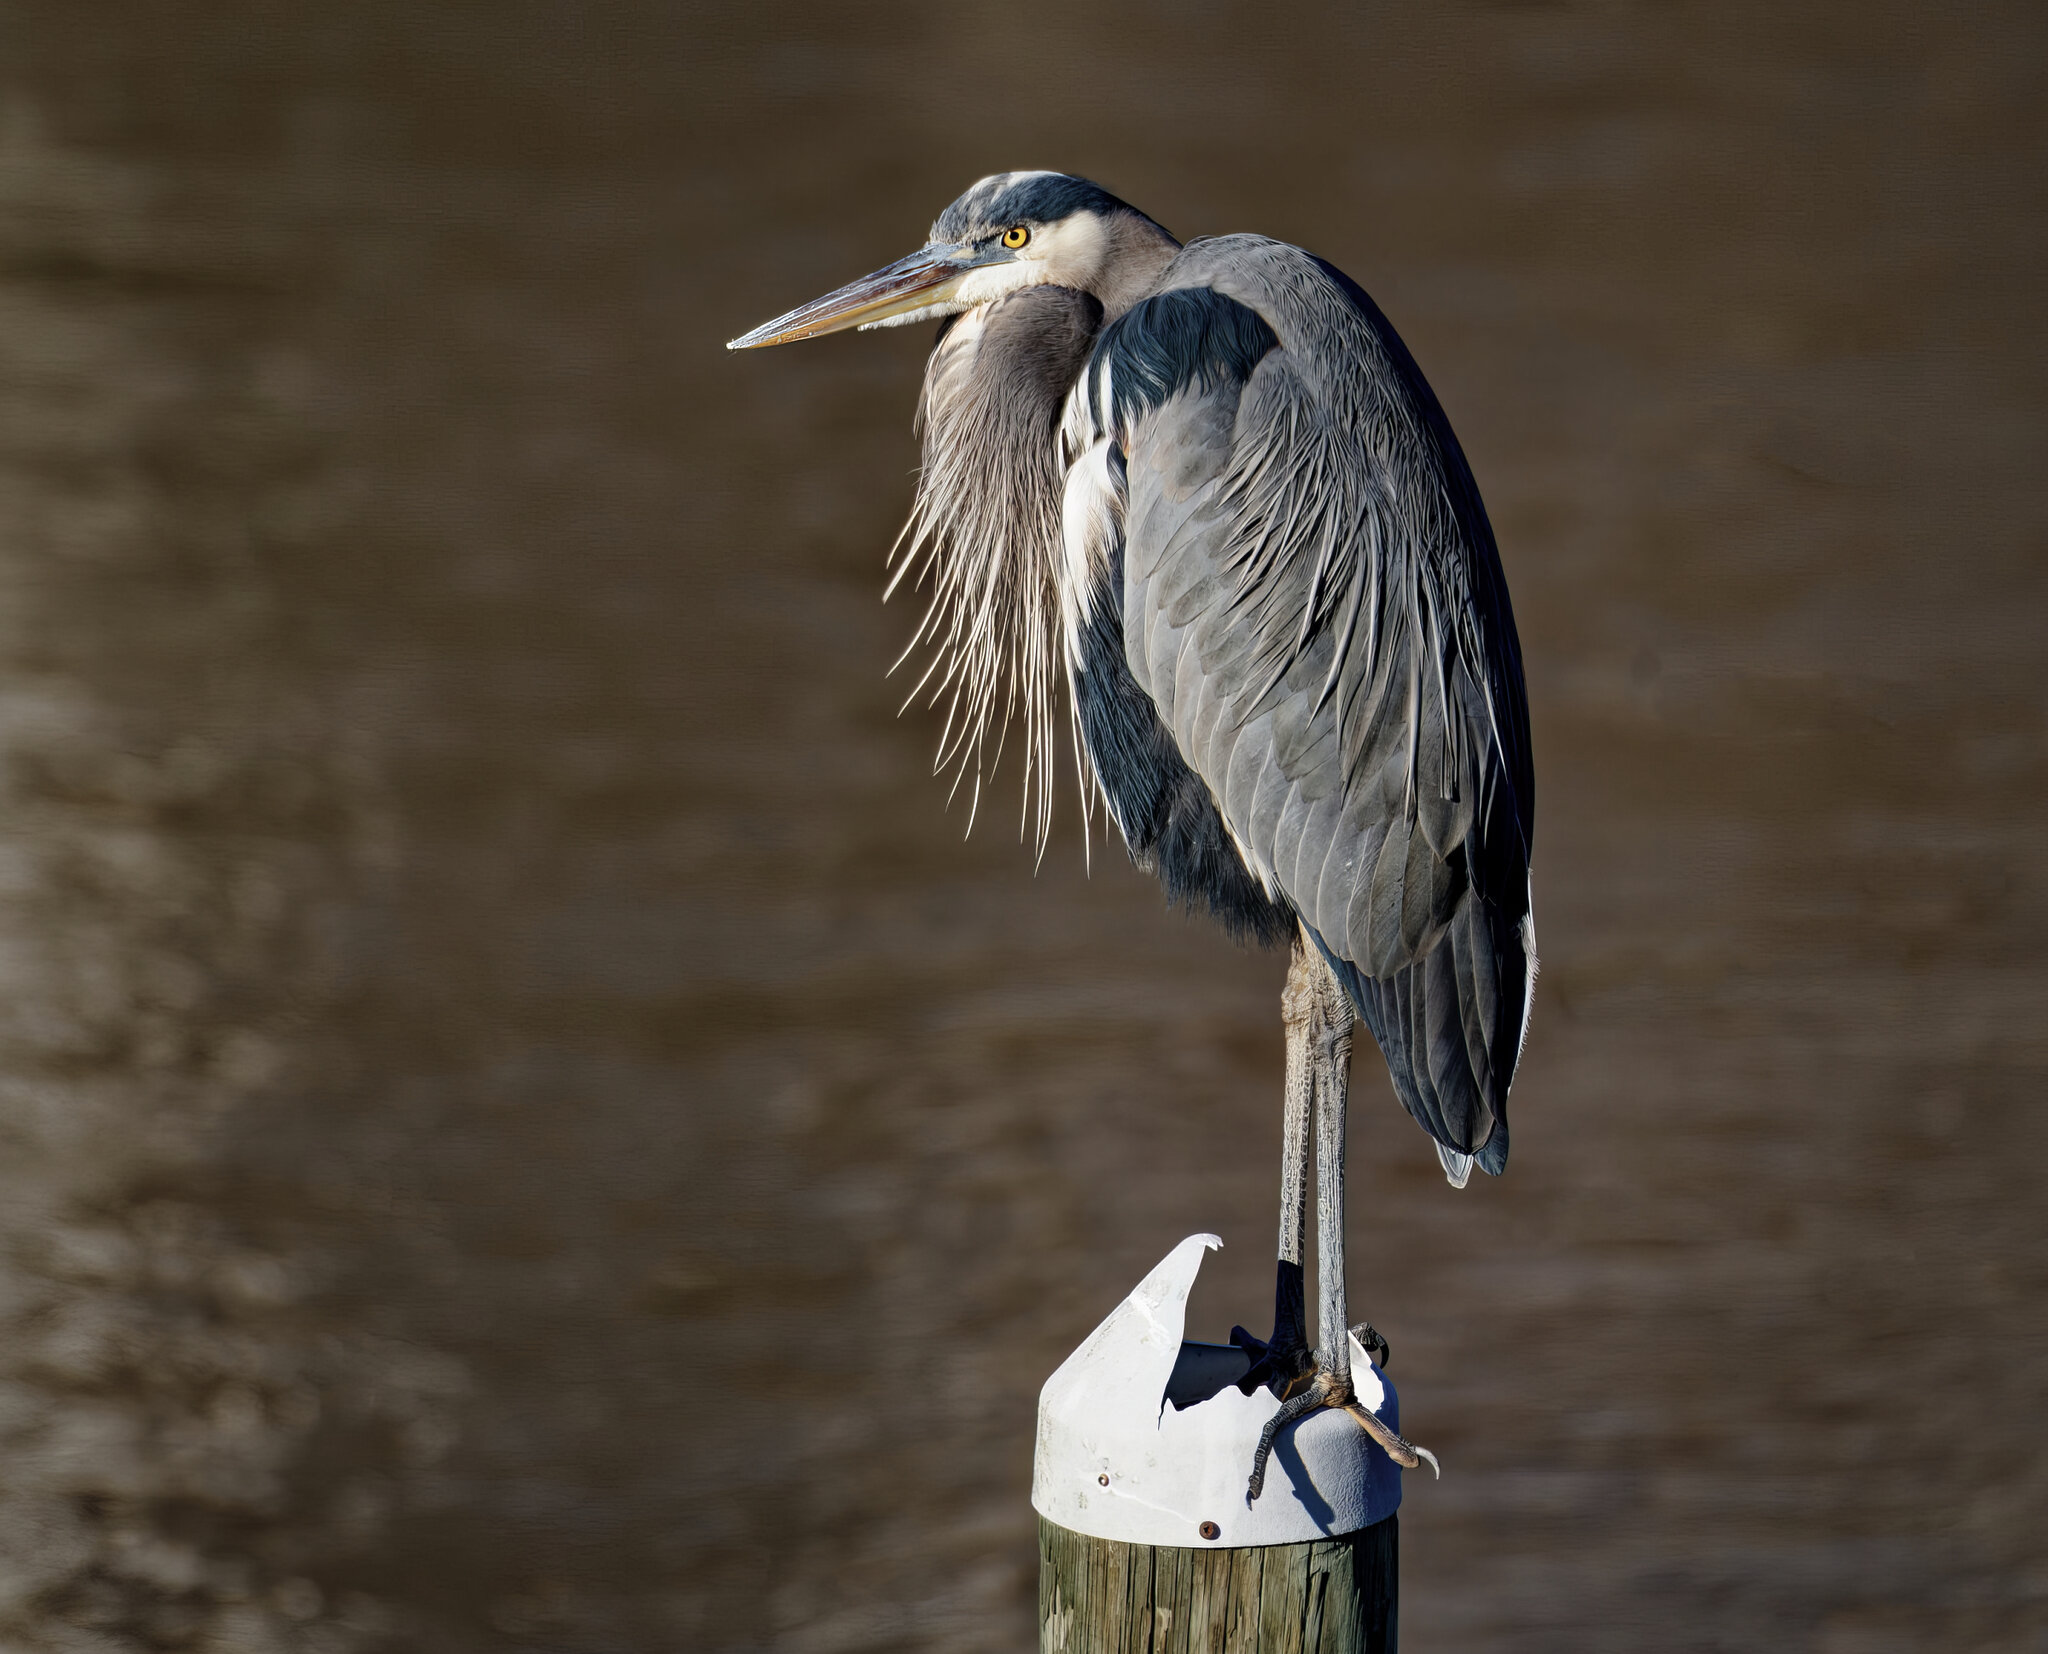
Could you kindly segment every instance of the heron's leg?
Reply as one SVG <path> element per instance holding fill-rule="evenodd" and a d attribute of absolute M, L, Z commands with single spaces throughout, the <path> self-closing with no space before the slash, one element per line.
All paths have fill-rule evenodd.
<path fill-rule="evenodd" d="M 1354 1019 L 1348 996 L 1319 953 L 1313 955 L 1315 1006 L 1310 1054 L 1316 1121 L 1318 1308 L 1317 1332 L 1319 1365 L 1348 1392 L 1350 1380 L 1346 1276 L 1344 1267 L 1346 1130 L 1348 1109 L 1348 1081 Z"/>
<path fill-rule="evenodd" d="M 1307 1339 L 1305 1287 L 1306 1194 L 1309 1164 L 1310 1122 L 1313 1108 L 1310 1048 L 1317 993 L 1305 942 L 1297 936 L 1282 1001 L 1283 1023 L 1286 1034 L 1286 1075 L 1283 1108 L 1283 1145 L 1274 1324 L 1271 1340 L 1261 1341 L 1241 1327 L 1233 1327 L 1231 1341 L 1252 1356 L 1251 1366 L 1238 1384 L 1247 1396 L 1263 1385 L 1283 1401 L 1301 1390 L 1315 1370 Z"/>
<path fill-rule="evenodd" d="M 1346 1410 L 1403 1468 L 1417 1468 L 1425 1459 L 1435 1468 L 1434 1456 L 1402 1439 L 1356 1400 L 1351 1383 L 1344 1250 L 1345 1183 L 1344 1174 L 1349 1065 L 1354 1017 L 1348 996 L 1319 951 L 1298 942 L 1290 993 L 1299 975 L 1306 978 L 1308 1013 L 1303 1047 L 1316 1128 L 1318 1247 L 1318 1304 L 1316 1369 L 1305 1387 L 1288 1396 L 1262 1432 L 1247 1490 L 1247 1505 L 1259 1498 L 1270 1451 L 1281 1428 L 1320 1406 Z M 1367 1325 L 1361 1328 L 1361 1343 L 1385 1351 L 1385 1341 Z M 1293 1027 L 1290 1023 L 1290 1060 L 1294 1052 Z"/>

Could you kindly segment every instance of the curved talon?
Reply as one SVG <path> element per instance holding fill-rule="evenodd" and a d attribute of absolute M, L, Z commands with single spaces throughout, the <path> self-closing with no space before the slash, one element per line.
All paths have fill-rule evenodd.
<path fill-rule="evenodd" d="M 1308 1413 L 1324 1406 L 1338 1408 L 1351 1415 L 1397 1464 L 1406 1469 L 1416 1469 L 1425 1461 L 1439 1480 L 1441 1475 L 1440 1463 L 1431 1451 L 1407 1442 L 1353 1396 L 1348 1385 L 1341 1385 L 1328 1370 L 1317 1368 L 1307 1387 L 1286 1397 L 1263 1426 L 1247 1487 L 1246 1504 L 1249 1509 L 1262 1494 L 1270 1453 L 1280 1431 Z"/>
<path fill-rule="evenodd" d="M 1361 1322 L 1349 1328 L 1349 1333 L 1374 1360 L 1376 1365 L 1383 1370 L 1391 1367 L 1391 1350 L 1387 1340 L 1368 1322 Z"/>
<path fill-rule="evenodd" d="M 1388 1454 L 1399 1465 L 1407 1469 L 1417 1468 L 1425 1460 L 1429 1463 L 1435 1476 L 1440 1479 L 1440 1465 L 1433 1453 L 1408 1442 L 1390 1429 L 1374 1414 L 1356 1401 L 1344 1403 L 1344 1408 Z"/>

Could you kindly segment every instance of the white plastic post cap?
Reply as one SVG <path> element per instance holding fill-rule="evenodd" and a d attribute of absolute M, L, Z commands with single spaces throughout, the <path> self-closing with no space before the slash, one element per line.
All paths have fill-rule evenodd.
<path fill-rule="evenodd" d="M 1150 1545 L 1239 1547 L 1299 1543 L 1353 1532 L 1393 1514 L 1401 1498 L 1400 1469 L 1353 1419 L 1332 1408 L 1315 1411 L 1281 1432 L 1273 1449 L 1262 1496 L 1247 1509 L 1246 1486 L 1260 1433 L 1280 1403 L 1263 1389 L 1244 1397 L 1234 1384 L 1248 1367 L 1243 1351 L 1184 1341 L 1185 1305 L 1205 1252 L 1223 1244 L 1213 1235 L 1193 1235 L 1179 1244 L 1050 1377 L 1041 1391 L 1032 1501 L 1037 1512 L 1065 1528 L 1099 1538 Z M 1354 1338 L 1351 1345 L 1353 1384 L 1358 1400 L 1398 1433 L 1398 1397 Z"/>

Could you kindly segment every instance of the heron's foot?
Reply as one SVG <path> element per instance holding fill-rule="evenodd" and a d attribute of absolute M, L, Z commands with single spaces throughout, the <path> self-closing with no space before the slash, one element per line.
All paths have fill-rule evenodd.
<path fill-rule="evenodd" d="M 1233 1326 L 1229 1340 L 1251 1359 L 1247 1372 L 1236 1381 L 1240 1392 L 1249 1396 L 1262 1386 L 1283 1403 L 1302 1392 L 1316 1375 L 1315 1354 L 1298 1332 L 1282 1323 L 1270 1341 L 1259 1340 L 1240 1326 Z"/>
<path fill-rule="evenodd" d="M 1315 1355 L 1306 1338 L 1303 1271 L 1300 1263 L 1281 1259 L 1277 1265 L 1274 1328 L 1269 1340 L 1259 1340 L 1240 1325 L 1232 1329 L 1229 1342 L 1245 1352 L 1251 1365 L 1237 1383 L 1241 1393 L 1248 1396 L 1263 1386 L 1278 1400 L 1286 1401 L 1306 1387 L 1316 1370 Z"/>
<path fill-rule="evenodd" d="M 1284 1312 L 1271 1340 L 1261 1341 L 1241 1326 L 1233 1326 L 1229 1342 L 1245 1352 L 1251 1364 L 1236 1383 L 1245 1396 L 1262 1387 L 1284 1402 L 1303 1390 L 1316 1373 L 1316 1361 L 1297 1324 L 1290 1326 Z M 1367 1321 L 1350 1327 L 1350 1334 L 1376 1366 L 1384 1370 L 1390 1366 L 1391 1352 L 1387 1340 Z"/>
<path fill-rule="evenodd" d="M 1306 1384 L 1283 1400 L 1278 1410 L 1267 1420 L 1257 1446 L 1247 1488 L 1246 1502 L 1248 1509 L 1262 1493 L 1270 1453 L 1280 1431 L 1298 1419 L 1320 1408 L 1338 1408 L 1348 1413 L 1399 1466 L 1413 1470 L 1426 1461 L 1434 1473 L 1441 1475 L 1436 1455 L 1403 1439 L 1357 1400 L 1348 1377 L 1317 1366 Z"/>

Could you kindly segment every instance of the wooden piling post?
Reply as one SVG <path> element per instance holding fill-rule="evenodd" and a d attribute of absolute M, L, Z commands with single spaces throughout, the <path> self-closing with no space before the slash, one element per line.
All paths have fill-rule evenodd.
<path fill-rule="evenodd" d="M 1317 1408 L 1268 1435 L 1279 1404 L 1266 1388 L 1238 1389 L 1250 1366 L 1245 1348 L 1184 1339 L 1187 1294 L 1215 1237 L 1198 1233 L 1177 1245 L 1045 1382 L 1040 1398 L 1031 1501 L 1040 1519 L 1039 1645 L 1043 1654 L 1392 1654 L 1396 1643 L 1396 1575 L 1401 1469 L 1349 1413 Z M 1354 1337 L 1351 1363 L 1356 1401 L 1390 1431 L 1399 1431 L 1399 1397 Z M 1247 1474 L 1256 1456 L 1267 1460 L 1263 1497 L 1247 1501 Z"/>
<path fill-rule="evenodd" d="M 1039 1517 L 1039 1654 L 1394 1654 L 1396 1647 L 1398 1517 L 1392 1516 L 1345 1536 L 1295 1544 L 1200 1549 L 1127 1543 L 1078 1534 Z"/>

